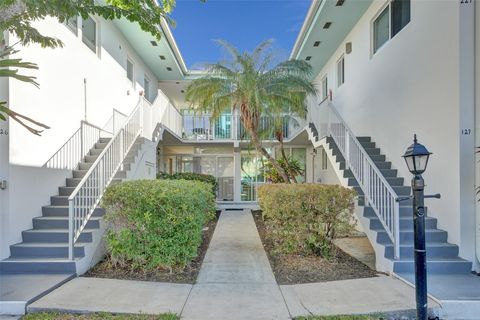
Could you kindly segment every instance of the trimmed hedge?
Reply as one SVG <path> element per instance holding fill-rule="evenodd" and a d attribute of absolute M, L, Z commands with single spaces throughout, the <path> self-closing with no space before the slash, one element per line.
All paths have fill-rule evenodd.
<path fill-rule="evenodd" d="M 315 254 L 327 258 L 332 255 L 333 241 L 336 237 L 347 234 L 352 231 L 355 224 L 353 218 L 354 200 L 356 195 L 355 191 L 336 185 L 308 184 L 266 184 L 258 187 L 258 199 L 266 227 L 266 236 L 271 239 L 274 245 L 273 253 L 280 253 Z"/>
<path fill-rule="evenodd" d="M 215 216 L 215 200 L 209 184 L 196 181 L 174 180 L 138 180 L 123 182 L 108 188 L 103 198 L 102 204 L 107 210 L 106 220 L 109 224 L 106 236 L 107 250 L 111 257 L 113 263 L 137 269 L 149 270 L 161 268 L 183 267 L 195 257 L 202 240 L 202 227 Z"/>
<path fill-rule="evenodd" d="M 176 180 L 180 180 L 199 181 L 211 184 L 212 186 L 213 193 L 215 194 L 217 189 L 217 182 L 216 178 L 212 175 L 195 173 L 187 172 L 183 173 L 176 173 L 171 175 L 166 173 L 161 173 L 157 174 L 157 179 Z"/>

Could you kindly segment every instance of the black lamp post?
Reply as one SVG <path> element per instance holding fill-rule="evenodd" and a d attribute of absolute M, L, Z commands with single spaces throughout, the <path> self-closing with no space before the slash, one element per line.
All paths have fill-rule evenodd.
<path fill-rule="evenodd" d="M 414 175 L 411 182 L 412 190 L 412 196 L 399 199 L 399 201 L 413 199 L 414 240 L 415 281 L 417 316 L 418 320 L 427 320 L 427 264 L 426 255 L 425 232 L 425 217 L 426 211 L 424 207 L 424 198 L 440 198 L 439 194 L 428 196 L 424 196 L 424 180 L 421 174 L 425 171 L 431 154 L 423 145 L 418 143 L 416 135 L 414 135 L 414 143 L 408 148 L 403 156 L 410 172 Z"/>

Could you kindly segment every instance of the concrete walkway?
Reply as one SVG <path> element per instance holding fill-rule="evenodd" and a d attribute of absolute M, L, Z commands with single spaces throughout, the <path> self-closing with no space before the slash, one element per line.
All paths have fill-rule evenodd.
<path fill-rule="evenodd" d="M 224 211 L 221 215 L 198 277 L 197 283 L 193 289 L 182 314 L 182 319 L 289 319 L 290 317 L 281 293 L 277 284 L 259 236 L 250 210 L 242 211 Z"/>
<path fill-rule="evenodd" d="M 414 290 L 404 282 L 387 276 L 373 278 L 284 286 L 277 285 L 250 211 L 244 211 L 224 211 L 221 215 L 195 285 L 188 285 L 135 281 L 88 278 L 76 278 L 29 306 L 28 311 L 60 310 L 66 312 L 91 312 L 102 311 L 118 313 L 151 313 L 155 314 L 171 312 L 181 315 L 182 319 L 190 320 L 241 319 L 288 319 L 302 315 L 356 314 L 382 312 L 390 314 L 401 311 L 414 309 Z M 435 302 L 430 301 L 430 307 L 439 307 Z"/>

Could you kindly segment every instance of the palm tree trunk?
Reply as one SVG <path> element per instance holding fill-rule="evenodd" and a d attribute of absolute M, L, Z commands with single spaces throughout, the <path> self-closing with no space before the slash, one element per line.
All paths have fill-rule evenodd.
<path fill-rule="evenodd" d="M 290 168 L 290 164 L 289 163 L 288 158 L 285 153 L 284 143 L 283 132 L 281 131 L 277 131 L 276 134 L 275 134 L 280 146 L 280 150 L 283 158 L 288 169 Z M 286 172 L 286 173 L 289 178 L 289 182 L 292 183 L 297 183 L 297 181 L 294 173 L 290 172 Z"/>
<path fill-rule="evenodd" d="M 278 172 L 282 178 L 285 182 L 286 183 L 290 183 L 290 180 L 288 176 L 285 171 L 271 155 L 267 152 L 265 148 L 263 148 L 258 137 L 257 133 L 253 130 L 248 130 L 247 128 L 252 139 L 252 141 L 257 151 L 258 152 L 262 154 L 272 165 Z"/>

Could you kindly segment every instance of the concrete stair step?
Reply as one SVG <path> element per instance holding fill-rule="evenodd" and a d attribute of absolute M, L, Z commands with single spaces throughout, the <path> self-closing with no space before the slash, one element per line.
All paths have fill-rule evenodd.
<path fill-rule="evenodd" d="M 51 205 L 54 206 L 68 206 L 68 196 L 51 196 L 50 199 Z"/>
<path fill-rule="evenodd" d="M 42 213 L 44 217 L 68 217 L 69 207 L 67 206 L 43 206 L 42 209 Z M 92 215 L 94 217 L 100 217 L 104 216 L 105 212 L 104 208 L 97 207 L 94 211 Z"/>
<path fill-rule="evenodd" d="M 365 150 L 367 153 L 367 154 L 371 156 L 372 155 L 380 155 L 380 148 L 365 148 Z"/>
<path fill-rule="evenodd" d="M 82 178 L 67 178 L 66 181 L 66 186 L 69 187 L 75 187 L 81 182 Z"/>
<path fill-rule="evenodd" d="M 413 220 L 412 218 L 400 217 L 399 221 L 400 223 L 400 230 L 413 230 Z M 426 229 L 436 229 L 437 227 L 437 218 L 427 217 L 425 219 L 425 225 Z M 376 218 L 370 218 L 370 228 L 371 230 L 375 230 L 383 228 L 383 226 L 379 219 L 375 217 Z"/>
<path fill-rule="evenodd" d="M 431 242 L 427 242 L 426 244 L 427 258 L 454 258 L 458 257 L 459 249 L 457 245 L 452 244 L 444 242 L 442 243 Z M 413 244 L 402 244 L 400 247 L 400 258 L 409 258 L 413 259 L 414 255 L 414 249 Z M 388 258 L 393 259 L 394 255 L 394 248 L 392 244 L 385 245 L 385 257 Z"/>
<path fill-rule="evenodd" d="M 435 242 L 438 243 L 446 243 L 448 238 L 448 234 L 446 231 L 438 229 L 426 229 L 426 242 L 429 243 Z M 400 230 L 400 244 L 408 244 L 413 245 L 414 238 L 414 234 L 413 230 Z M 379 229 L 373 229 L 377 234 L 376 241 L 380 244 L 391 244 L 391 241 L 386 232 L 383 228 Z"/>
<path fill-rule="evenodd" d="M 391 169 L 392 164 L 391 162 L 381 161 L 374 161 L 374 163 L 378 169 Z"/>
<path fill-rule="evenodd" d="M 92 165 L 93 163 L 82 162 L 80 163 L 79 164 L 79 168 L 80 170 L 84 170 L 88 171 Z"/>
<path fill-rule="evenodd" d="M 374 148 L 376 147 L 376 143 L 374 142 L 363 142 L 359 141 L 361 145 L 362 145 L 364 149 L 370 148 Z"/>
<path fill-rule="evenodd" d="M 100 155 L 103 151 L 103 149 L 99 149 L 96 148 L 92 149 L 91 149 L 89 153 L 91 153 L 89 154 L 93 156 L 97 155 L 96 156 Z"/>
<path fill-rule="evenodd" d="M 109 143 L 105 143 L 97 142 L 96 144 L 95 142 L 94 148 L 97 149 L 103 150 L 108 144 Z"/>
<path fill-rule="evenodd" d="M 399 216 L 402 218 L 408 218 L 412 219 L 413 217 L 412 207 L 406 206 L 400 206 L 399 209 Z M 377 216 L 374 211 L 372 207 L 368 206 L 367 205 L 364 209 L 363 216 L 369 218 L 376 218 Z"/>
<path fill-rule="evenodd" d="M 86 170 L 73 170 L 73 178 L 83 178 L 88 171 L 88 169 L 84 169 Z"/>
<path fill-rule="evenodd" d="M 67 187 L 63 186 L 58 188 L 59 190 L 59 196 L 70 196 L 75 189 L 75 187 Z"/>
<path fill-rule="evenodd" d="M 37 217 L 33 219 L 33 229 L 64 229 L 68 230 L 68 226 L 69 222 L 68 217 Z M 87 222 L 86 227 L 88 229 L 98 229 L 100 226 L 100 218 L 96 217 L 93 217 Z"/>
<path fill-rule="evenodd" d="M 398 187 L 403 186 L 404 179 L 403 178 L 391 177 L 387 177 L 386 179 L 390 186 L 394 187 Z M 351 186 L 359 186 L 359 185 L 356 179 L 352 177 L 348 179 L 348 185 Z"/>
<path fill-rule="evenodd" d="M 43 243 L 31 242 L 29 243 L 23 243 L 15 244 L 10 246 L 11 258 L 63 258 L 68 259 L 68 243 Z M 74 256 L 80 258 L 85 256 L 85 250 L 84 246 L 77 242 L 74 249 Z"/>
<path fill-rule="evenodd" d="M 30 230 L 26 230 L 22 232 L 22 238 L 23 242 L 31 242 L 54 243 L 68 243 L 68 230 L 62 229 L 32 229 Z M 79 237 L 78 241 L 84 243 L 88 243 L 92 242 L 93 236 L 93 229 L 84 229 Z"/>
<path fill-rule="evenodd" d="M 76 269 L 75 262 L 71 260 L 55 258 L 10 258 L 0 261 L 0 274 L 23 274 L 27 273 L 32 274 L 72 274 L 76 273 Z"/>
<path fill-rule="evenodd" d="M 99 139 L 99 143 L 109 144 L 107 143 L 113 138 L 108 137 L 102 137 Z"/>
<path fill-rule="evenodd" d="M 427 271 L 431 273 L 449 273 L 470 274 L 472 267 L 472 263 L 466 260 L 456 257 L 458 258 L 444 259 L 437 258 L 427 259 Z M 394 261 L 393 271 L 397 273 L 410 273 L 414 272 L 414 263 L 413 259 L 401 259 Z"/>
<path fill-rule="evenodd" d="M 86 155 L 84 158 L 85 162 L 90 163 L 94 163 L 96 159 L 97 159 L 99 155 Z"/>
<path fill-rule="evenodd" d="M 362 143 L 365 142 L 371 142 L 371 137 L 365 136 L 357 136 L 357 140 Z"/>

